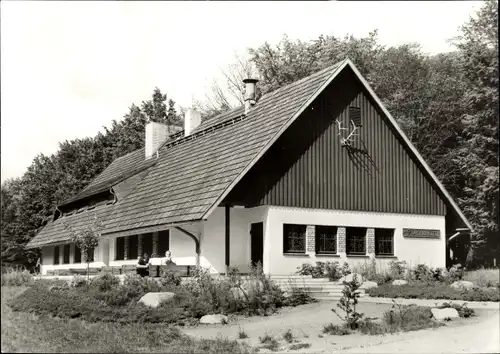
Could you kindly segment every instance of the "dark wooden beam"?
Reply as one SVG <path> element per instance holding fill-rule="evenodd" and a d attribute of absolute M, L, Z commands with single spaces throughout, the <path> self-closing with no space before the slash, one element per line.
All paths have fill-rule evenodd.
<path fill-rule="evenodd" d="M 229 270 L 230 260 L 230 206 L 226 204 L 225 209 L 225 256 L 226 274 L 226 276 Z"/>

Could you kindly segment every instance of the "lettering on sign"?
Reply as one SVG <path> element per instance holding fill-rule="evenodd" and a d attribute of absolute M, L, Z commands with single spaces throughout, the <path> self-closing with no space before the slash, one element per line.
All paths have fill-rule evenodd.
<path fill-rule="evenodd" d="M 403 237 L 412 238 L 440 238 L 440 230 L 430 229 L 411 229 L 403 228 Z"/>

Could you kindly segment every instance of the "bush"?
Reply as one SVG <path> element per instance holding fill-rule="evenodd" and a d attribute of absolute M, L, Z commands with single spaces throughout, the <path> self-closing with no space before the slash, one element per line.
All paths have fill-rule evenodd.
<path fill-rule="evenodd" d="M 314 265 L 307 263 L 302 264 L 301 266 L 297 268 L 296 274 L 303 275 L 310 275 L 314 278 L 328 277 L 331 281 L 335 281 L 339 279 L 344 275 L 343 270 L 340 266 L 339 262 L 335 261 L 336 262 L 318 262 Z"/>
<path fill-rule="evenodd" d="M 342 291 L 342 296 L 337 306 L 345 313 L 343 318 L 335 309 L 331 309 L 340 319 L 345 321 L 346 327 L 353 329 L 357 329 L 357 323 L 363 316 L 363 314 L 356 311 L 356 307 L 360 294 L 358 290 L 361 284 L 357 281 L 357 277 L 353 277 L 353 280 L 349 282 L 344 282 L 344 288 Z"/>
<path fill-rule="evenodd" d="M 18 286 L 29 285 L 33 283 L 34 279 L 28 270 L 19 270 L 11 268 L 1 274 L 1 286 Z"/>
<path fill-rule="evenodd" d="M 394 286 L 390 284 L 383 284 L 375 288 L 365 290 L 371 296 L 377 297 L 400 298 L 436 299 L 462 300 L 467 301 L 500 301 L 500 295 L 497 289 L 493 288 L 466 290 L 454 289 L 443 283 L 434 282 L 429 284 L 417 283 L 409 284 L 398 286 Z"/>
<path fill-rule="evenodd" d="M 347 335 L 352 333 L 352 331 L 345 325 L 341 326 L 332 324 L 331 322 L 330 324 L 324 326 L 322 332 L 326 334 L 335 335 Z"/>
<path fill-rule="evenodd" d="M 160 280 L 160 284 L 163 286 L 169 286 L 171 285 L 178 286 L 180 285 L 182 280 L 180 276 L 176 274 L 171 270 L 163 271 Z"/>
<path fill-rule="evenodd" d="M 78 288 L 83 287 L 87 285 L 87 279 L 80 275 L 75 275 L 72 279 L 69 285 L 73 288 Z"/>
<path fill-rule="evenodd" d="M 107 272 L 101 272 L 100 274 L 90 280 L 89 287 L 97 290 L 103 292 L 109 291 L 116 288 L 120 283 L 120 279 L 118 277 Z"/>
<path fill-rule="evenodd" d="M 390 262 L 389 263 L 389 267 L 390 277 L 393 279 L 400 279 L 405 278 L 405 274 L 407 273 L 408 267 L 406 261 L 392 261 Z"/>
<path fill-rule="evenodd" d="M 357 328 L 360 332 L 364 334 L 375 335 L 383 334 L 387 332 L 387 329 L 382 324 L 375 322 L 370 319 L 366 318 L 368 319 L 363 319 L 358 322 L 358 328 Z"/>
<path fill-rule="evenodd" d="M 449 269 L 448 274 L 450 281 L 457 281 L 462 279 L 464 274 L 464 272 L 463 268 L 461 264 L 455 264 Z"/>
<path fill-rule="evenodd" d="M 499 287 L 500 279 L 500 270 L 497 268 L 493 268 L 491 269 L 479 269 L 472 271 L 468 271 L 463 274 L 463 280 L 471 281 L 475 284 L 480 287 Z"/>
<path fill-rule="evenodd" d="M 409 331 L 424 329 L 422 328 L 437 327 L 441 325 L 432 319 L 432 313 L 430 308 L 428 307 L 413 305 L 402 305 L 397 303 L 393 300 L 394 303 L 392 309 L 384 312 L 383 318 L 383 322 L 391 332 L 400 331 L 398 330 Z"/>
<path fill-rule="evenodd" d="M 415 280 L 419 281 L 428 282 L 434 280 L 433 274 L 432 270 L 426 265 L 424 264 L 419 264 L 413 269 L 413 273 Z"/>

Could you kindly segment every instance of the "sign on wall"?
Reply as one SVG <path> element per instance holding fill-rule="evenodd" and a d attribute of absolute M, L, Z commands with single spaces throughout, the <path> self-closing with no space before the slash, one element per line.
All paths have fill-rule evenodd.
<path fill-rule="evenodd" d="M 412 238 L 440 238 L 440 230 L 432 229 L 411 229 L 403 228 L 403 237 Z"/>

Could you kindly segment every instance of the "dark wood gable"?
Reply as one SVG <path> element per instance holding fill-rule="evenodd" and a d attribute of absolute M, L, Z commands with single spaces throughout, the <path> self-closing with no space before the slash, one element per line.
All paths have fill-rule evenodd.
<path fill-rule="evenodd" d="M 446 207 L 426 173 L 410 155 L 384 115 L 380 111 L 348 67 L 319 96 L 283 134 L 226 197 L 225 203 L 251 206 L 260 205 L 272 205 L 313 208 L 438 215 L 445 215 Z M 356 132 L 355 141 L 350 148 L 341 146 L 337 119 L 349 130 L 343 131 L 346 136 L 350 130 L 349 114 L 355 114 L 356 126 L 362 125 Z M 355 108 L 359 108 L 360 116 Z"/>

